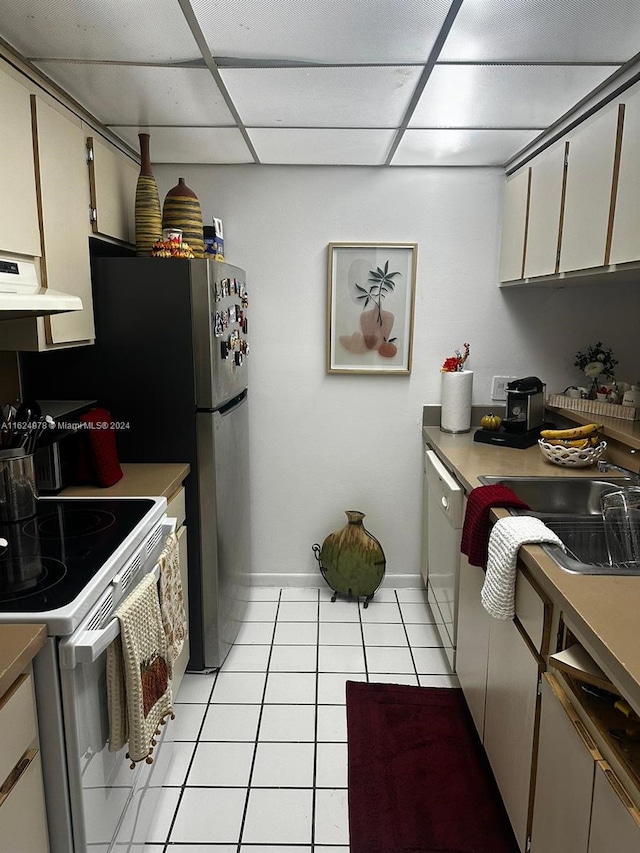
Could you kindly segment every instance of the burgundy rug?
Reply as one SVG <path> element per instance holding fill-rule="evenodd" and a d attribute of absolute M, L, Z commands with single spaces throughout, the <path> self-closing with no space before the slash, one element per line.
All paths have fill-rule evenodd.
<path fill-rule="evenodd" d="M 386 684 L 346 683 L 348 740 L 350 853 L 518 853 L 518 849 L 489 765 L 461 691 L 454 688 L 428 688 Z"/>

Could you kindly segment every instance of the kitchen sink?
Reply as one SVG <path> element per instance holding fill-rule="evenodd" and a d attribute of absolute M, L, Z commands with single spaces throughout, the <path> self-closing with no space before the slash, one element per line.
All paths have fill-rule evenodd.
<path fill-rule="evenodd" d="M 560 568 L 570 573 L 590 575 L 640 575 L 640 561 L 611 564 L 608 555 L 600 501 L 601 495 L 638 483 L 634 478 L 587 478 L 486 476 L 478 478 L 485 485 L 498 484 L 508 486 L 518 497 L 529 505 L 530 510 L 514 509 L 510 510 L 512 514 L 528 514 L 538 516 L 560 539 L 567 550 L 546 543 L 541 546 Z"/>
<path fill-rule="evenodd" d="M 478 478 L 485 485 L 503 485 L 508 487 L 522 500 L 528 504 L 533 514 L 560 515 L 601 516 L 600 499 L 602 495 L 632 485 L 638 485 L 633 478 L 601 478 L 540 477 L 494 476 L 485 475 Z"/>
<path fill-rule="evenodd" d="M 557 546 L 543 545 L 544 549 L 562 569 L 571 573 L 595 575 L 633 575 L 640 576 L 640 561 L 610 564 L 607 550 L 603 518 L 595 515 L 587 516 L 568 516 L 560 517 L 556 515 L 547 516 L 538 514 L 547 527 L 556 533 L 565 546 L 566 552 Z"/>

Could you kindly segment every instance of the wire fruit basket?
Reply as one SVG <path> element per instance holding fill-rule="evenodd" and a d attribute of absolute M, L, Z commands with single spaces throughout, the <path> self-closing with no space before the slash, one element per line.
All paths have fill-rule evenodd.
<path fill-rule="evenodd" d="M 555 464 L 567 467 L 587 467 L 592 465 L 599 460 L 607 447 L 607 442 L 603 440 L 596 446 L 584 448 L 569 447 L 561 445 L 554 445 L 550 444 L 543 439 L 539 439 L 538 444 L 542 455 L 549 461 Z"/>

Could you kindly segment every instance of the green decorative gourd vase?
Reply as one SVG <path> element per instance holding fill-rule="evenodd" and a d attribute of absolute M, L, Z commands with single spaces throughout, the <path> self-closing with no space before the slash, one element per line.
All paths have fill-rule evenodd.
<path fill-rule="evenodd" d="M 149 143 L 150 135 L 146 133 L 139 133 L 141 160 L 141 168 L 136 187 L 135 204 L 135 233 L 136 255 L 142 257 L 150 257 L 154 243 L 161 239 L 162 233 L 162 219 L 157 184 L 151 168 Z"/>
<path fill-rule="evenodd" d="M 331 601 L 335 601 L 339 593 L 353 597 L 365 596 L 365 609 L 384 578 L 386 563 L 384 552 L 378 540 L 366 530 L 363 524 L 364 514 L 359 511 L 347 510 L 348 523 L 344 528 L 327 536 L 321 547 L 317 544 L 312 547 L 320 566 L 321 572 L 325 580 L 334 591 Z"/>
<path fill-rule="evenodd" d="M 193 253 L 195 258 L 205 258 L 204 247 L 203 222 L 200 204 L 196 195 L 185 183 L 184 178 L 179 178 L 179 182 L 167 194 L 164 201 L 162 215 L 162 229 L 173 228 L 182 230 L 182 238 L 189 246 Z"/>

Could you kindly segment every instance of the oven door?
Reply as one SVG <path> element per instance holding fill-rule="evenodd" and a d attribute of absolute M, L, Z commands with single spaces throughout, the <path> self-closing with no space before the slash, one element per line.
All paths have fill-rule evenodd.
<path fill-rule="evenodd" d="M 173 749 L 171 724 L 164 725 L 153 754 L 153 763 L 140 762 L 131 770 L 126 748 L 111 753 L 108 746 L 109 723 L 107 705 L 106 666 L 107 648 L 119 632 L 119 623 L 112 612 L 148 571 L 159 575 L 158 558 L 168 534 L 175 529 L 175 519 L 165 519 L 162 524 L 162 536 L 143 561 L 139 553 L 124 568 L 74 634 L 60 642 L 58 649 L 74 848 L 74 853 L 106 853 L 117 849 L 118 853 L 143 853 L 147 833 Z M 128 577 L 126 592 L 122 588 L 124 577 Z M 143 544 L 142 553 L 149 551 Z"/>

